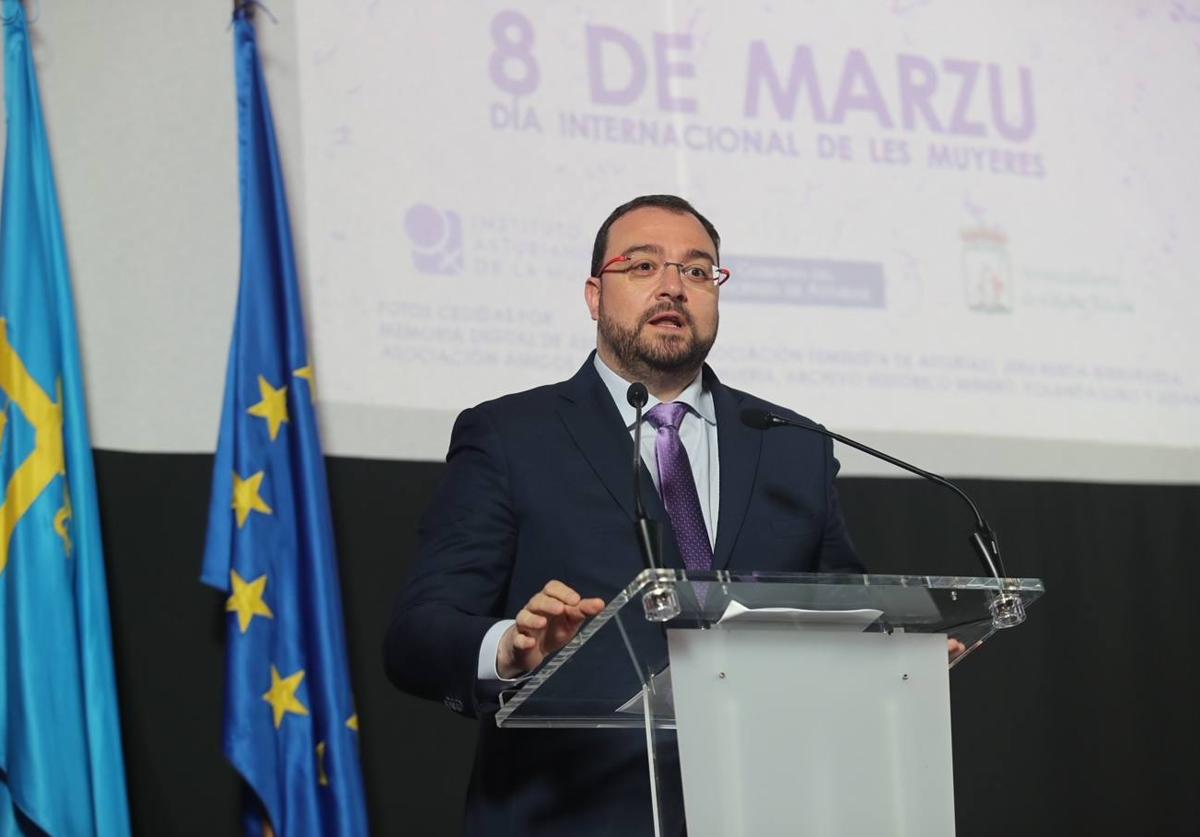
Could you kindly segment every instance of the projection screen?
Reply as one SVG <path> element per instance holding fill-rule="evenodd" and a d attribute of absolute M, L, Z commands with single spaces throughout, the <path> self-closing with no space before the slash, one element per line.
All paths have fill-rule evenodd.
<path fill-rule="evenodd" d="M 731 281 L 722 288 L 720 335 L 710 361 L 723 379 L 838 427 L 937 457 L 943 467 L 994 476 L 1057 467 L 1103 478 L 1129 468 L 1193 477 L 1200 427 L 1197 329 L 1200 193 L 1194 157 L 1200 119 L 1195 22 L 1148 15 L 1131 4 L 896 2 L 855 4 L 670 2 L 305 5 L 298 23 L 306 255 L 322 394 L 334 435 L 365 455 L 441 457 L 452 415 L 474 402 L 570 376 L 595 340 L 582 295 L 594 231 L 613 207 L 638 193 L 669 192 L 686 196 L 716 223 Z"/>

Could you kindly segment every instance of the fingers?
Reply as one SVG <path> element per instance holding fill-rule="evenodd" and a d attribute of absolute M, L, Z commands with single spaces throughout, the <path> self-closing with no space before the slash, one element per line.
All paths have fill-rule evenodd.
<path fill-rule="evenodd" d="M 520 651 L 526 651 L 531 650 L 537 646 L 537 640 L 533 637 L 518 631 L 513 634 L 511 639 L 513 647 Z"/>
<path fill-rule="evenodd" d="M 579 618 L 580 613 L 586 616 L 593 616 L 604 609 L 604 601 L 598 598 L 583 599 L 575 590 L 558 580 L 551 580 L 544 586 L 543 590 L 533 596 L 524 608 L 532 613 L 551 617 L 567 614 L 572 618 Z"/>
<path fill-rule="evenodd" d="M 580 607 L 591 616 L 603 609 L 605 603 L 598 598 L 583 599 L 578 592 L 561 581 L 551 580 L 546 583 L 541 592 L 533 597 L 545 596 L 552 600 L 556 600 L 569 607 Z"/>
<path fill-rule="evenodd" d="M 497 671 L 508 677 L 534 668 L 549 654 L 558 650 L 576 634 L 584 620 L 601 612 L 606 604 L 599 598 L 582 599 L 576 591 L 560 581 L 551 580 L 516 614 L 514 627 L 506 633 L 507 647 L 503 640 L 497 652 Z"/>
<path fill-rule="evenodd" d="M 549 617 L 561 616 L 568 607 L 574 607 L 578 605 L 581 599 L 578 593 L 561 581 L 551 580 L 544 586 L 543 590 L 533 596 L 526 605 L 524 609 L 534 614 Z"/>
<path fill-rule="evenodd" d="M 541 591 L 534 595 L 516 617 L 517 629 L 525 633 L 543 631 L 550 627 L 550 619 L 560 618 L 573 625 L 601 612 L 606 604 L 599 598 L 582 599 L 576 591 L 560 581 L 550 580 Z"/>
<path fill-rule="evenodd" d="M 588 616 L 592 616 L 600 613 L 605 608 L 606 604 L 601 598 L 590 598 L 581 600 L 579 604 L 579 609 Z"/>
<path fill-rule="evenodd" d="M 558 616 L 562 614 L 569 604 L 574 606 L 575 602 L 565 603 L 561 600 L 551 596 L 544 592 L 539 592 L 532 597 L 526 605 L 524 609 L 530 612 L 544 616 Z"/>
<path fill-rule="evenodd" d="M 588 599 L 582 599 L 577 606 L 571 607 L 567 607 L 564 611 L 564 615 L 569 622 L 576 623 L 581 622 L 590 617 L 598 614 L 604 609 L 605 605 L 604 601 L 598 598 L 592 598 Z"/>
<path fill-rule="evenodd" d="M 535 631 L 546 629 L 548 622 L 546 617 L 532 612 L 528 609 L 522 609 L 517 615 L 515 619 L 518 630 Z"/>
<path fill-rule="evenodd" d="M 569 586 L 558 580 L 550 580 L 545 585 L 540 595 L 544 595 L 557 600 L 566 605 L 577 605 L 581 598 L 579 594 Z"/>

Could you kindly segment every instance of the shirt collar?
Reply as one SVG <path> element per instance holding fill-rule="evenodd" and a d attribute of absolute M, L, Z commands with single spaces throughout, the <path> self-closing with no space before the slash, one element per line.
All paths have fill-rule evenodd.
<path fill-rule="evenodd" d="M 594 357 L 594 366 L 614 401 L 627 428 L 633 428 L 636 415 L 635 409 L 628 403 L 627 393 L 630 382 L 625 380 L 605 364 L 597 351 Z M 703 370 L 701 370 L 693 381 L 674 400 L 686 404 L 690 409 L 711 425 L 716 426 L 715 404 L 711 393 L 703 384 Z M 644 413 L 661 402 L 650 393 Z"/>

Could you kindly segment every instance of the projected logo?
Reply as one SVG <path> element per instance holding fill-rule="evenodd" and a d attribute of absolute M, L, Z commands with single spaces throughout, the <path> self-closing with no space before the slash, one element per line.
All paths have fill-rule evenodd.
<path fill-rule="evenodd" d="M 973 310 L 990 313 L 1007 313 L 1013 310 L 1015 299 L 1015 291 L 1011 272 L 1006 236 L 1000 231 L 983 227 L 978 227 L 962 231 L 963 254 L 962 258 L 964 287 L 967 306 Z"/>
<path fill-rule="evenodd" d="M 457 212 L 450 210 L 441 210 L 427 204 L 419 203 L 409 208 L 404 219 L 404 229 L 410 241 L 413 267 L 422 273 L 436 275 L 461 275 L 464 270 L 463 237 L 461 217 Z"/>

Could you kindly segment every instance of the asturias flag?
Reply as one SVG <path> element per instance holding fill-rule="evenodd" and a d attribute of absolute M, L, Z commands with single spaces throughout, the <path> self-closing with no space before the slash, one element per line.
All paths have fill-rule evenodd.
<path fill-rule="evenodd" d="M 234 17 L 239 136 L 242 235 L 240 286 L 215 466 L 202 581 L 228 593 L 224 752 L 255 793 L 277 835 L 365 835 L 368 830 L 357 740 L 358 726 L 348 672 L 339 584 L 324 468 L 315 415 L 312 368 L 308 353 L 283 184 L 269 104 L 252 24 L 241 7 Z M 261 827 L 261 820 L 250 810 L 250 826 Z"/>
<path fill-rule="evenodd" d="M 126 835 L 129 825 L 99 519 L 69 272 L 53 174 L 25 19 L 20 2 L 3 0 L 7 131 L 0 232 L 0 540 L 0 834 Z"/>

